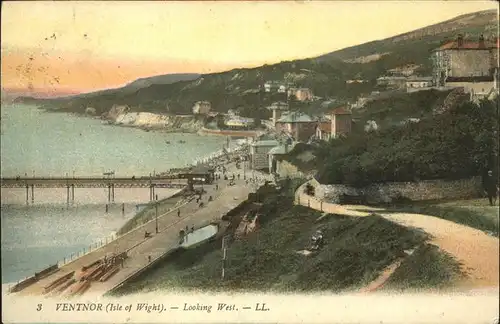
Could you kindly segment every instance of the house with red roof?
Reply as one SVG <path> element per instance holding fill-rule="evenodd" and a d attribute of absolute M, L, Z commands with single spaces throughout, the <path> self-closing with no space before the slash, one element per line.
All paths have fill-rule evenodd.
<path fill-rule="evenodd" d="M 498 74 L 499 66 L 498 62 L 499 42 L 498 38 L 494 40 L 486 40 L 482 35 L 476 40 L 465 39 L 462 35 L 458 35 L 457 39 L 449 42 L 435 49 L 432 54 L 433 68 L 433 78 L 436 86 L 457 87 L 463 87 L 468 92 L 472 94 L 485 95 L 498 88 Z"/>
<path fill-rule="evenodd" d="M 345 106 L 341 106 L 334 109 L 330 112 L 329 116 L 329 120 L 319 121 L 316 126 L 316 138 L 322 140 L 328 140 L 331 138 L 337 138 L 343 135 L 347 135 L 351 132 L 352 128 L 352 115 L 349 109 Z"/>

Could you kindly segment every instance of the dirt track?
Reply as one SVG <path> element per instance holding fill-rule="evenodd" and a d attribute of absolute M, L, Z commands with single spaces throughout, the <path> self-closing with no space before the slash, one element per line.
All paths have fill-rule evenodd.
<path fill-rule="evenodd" d="M 462 265 L 462 271 L 467 274 L 466 278 L 456 283 L 455 288 L 461 290 L 492 288 L 499 290 L 499 274 L 500 252 L 499 239 L 488 235 L 480 230 L 429 215 L 406 213 L 384 213 L 384 209 L 365 206 L 338 205 L 322 203 L 315 198 L 305 195 L 302 186 L 297 189 L 296 203 L 318 210 L 340 214 L 356 217 L 368 216 L 372 211 L 387 219 L 402 225 L 419 228 L 428 233 L 431 237 L 430 242 L 451 255 Z M 373 286 L 377 286 L 374 281 Z"/>
<path fill-rule="evenodd" d="M 435 244 L 443 250 L 454 256 L 456 260 L 462 264 L 462 270 L 467 274 L 467 278 L 461 282 L 457 283 L 457 288 L 474 288 L 499 287 L 499 259 L 500 251 L 498 238 L 490 236 L 479 230 L 449 221 L 428 215 L 399 213 L 391 214 L 381 214 L 386 218 L 406 226 L 410 226 L 420 228 L 432 236 L 430 243 Z"/>

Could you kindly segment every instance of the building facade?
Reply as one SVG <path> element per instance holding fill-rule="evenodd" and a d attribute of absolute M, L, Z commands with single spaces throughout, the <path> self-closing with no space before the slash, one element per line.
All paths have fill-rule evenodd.
<path fill-rule="evenodd" d="M 307 115 L 299 112 L 291 112 L 281 117 L 277 122 L 275 128 L 277 129 L 275 130 L 286 133 L 297 141 L 307 142 L 316 132 L 316 128 L 317 122 Z"/>
<path fill-rule="evenodd" d="M 271 173 L 278 173 L 279 162 L 280 158 L 284 156 L 294 149 L 295 143 L 287 142 L 282 145 L 281 145 L 274 147 L 269 151 L 268 156 L 269 165 L 268 165 L 270 174 Z"/>
<path fill-rule="evenodd" d="M 345 107 L 340 107 L 335 109 L 331 113 L 331 138 L 337 138 L 343 135 L 347 135 L 351 132 L 352 128 L 352 115 L 350 111 Z"/>
<path fill-rule="evenodd" d="M 436 86 L 449 86 L 449 83 L 464 82 L 468 83 L 483 82 L 488 82 L 488 87 L 496 88 L 498 75 L 498 53 L 499 49 L 498 38 L 494 41 L 488 41 L 481 35 L 478 40 L 472 41 L 464 39 L 463 35 L 459 35 L 455 41 L 449 42 L 434 50 L 431 57 L 433 64 L 433 81 Z"/>
<path fill-rule="evenodd" d="M 406 82 L 406 88 L 409 89 L 420 88 L 424 88 L 431 87 L 433 84 L 433 78 L 431 77 L 420 77 L 417 76 L 413 77 L 409 77 Z"/>
<path fill-rule="evenodd" d="M 288 89 L 294 87 L 294 85 L 290 83 L 287 83 L 283 81 L 279 81 L 274 80 L 265 82 L 264 87 L 264 91 L 267 92 L 287 93 Z"/>
<path fill-rule="evenodd" d="M 288 103 L 283 102 L 279 101 L 281 102 L 274 102 L 271 106 L 267 107 L 268 109 L 272 111 L 272 123 L 275 128 L 277 122 L 281 117 L 284 112 L 288 111 L 289 107 Z"/>
<path fill-rule="evenodd" d="M 318 123 L 316 127 L 316 138 L 320 140 L 324 140 L 326 141 L 330 139 L 332 132 L 331 134 L 332 128 L 332 122 L 330 121 L 323 121 Z"/>
<path fill-rule="evenodd" d="M 309 101 L 313 100 L 313 94 L 311 90 L 307 88 L 300 88 L 298 89 L 297 89 L 294 95 L 298 101 Z"/>
<path fill-rule="evenodd" d="M 401 76 L 384 76 L 377 78 L 376 82 L 377 86 L 383 87 L 394 88 L 405 88 L 406 86 L 407 77 Z"/>
<path fill-rule="evenodd" d="M 269 160 L 268 155 L 271 149 L 279 145 L 279 142 L 275 140 L 262 140 L 250 144 L 251 168 L 255 170 L 261 170 L 269 168 Z"/>

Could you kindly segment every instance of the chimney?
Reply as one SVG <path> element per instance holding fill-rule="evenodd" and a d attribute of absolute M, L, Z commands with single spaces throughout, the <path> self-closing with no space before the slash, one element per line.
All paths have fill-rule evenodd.
<path fill-rule="evenodd" d="M 464 39 L 462 34 L 459 34 L 457 38 L 457 47 L 460 48 L 463 46 L 463 41 Z"/>
<path fill-rule="evenodd" d="M 479 42 L 478 46 L 479 48 L 483 48 L 487 47 L 485 45 L 485 40 L 483 35 L 481 34 L 479 37 Z"/>

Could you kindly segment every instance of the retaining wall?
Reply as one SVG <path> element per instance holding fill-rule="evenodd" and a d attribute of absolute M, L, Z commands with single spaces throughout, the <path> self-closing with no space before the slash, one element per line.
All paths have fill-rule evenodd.
<path fill-rule="evenodd" d="M 463 199 L 480 197 L 483 191 L 481 177 L 471 177 L 473 178 L 454 180 L 428 180 L 416 182 L 402 182 L 380 183 L 374 184 L 361 188 L 355 188 L 344 185 L 322 185 L 314 178 L 310 182 L 315 189 L 315 196 L 320 199 L 338 204 L 342 195 L 356 195 L 365 196 L 368 203 L 388 203 L 402 199 L 414 201 L 452 199 Z"/>
<path fill-rule="evenodd" d="M 305 193 L 306 182 L 297 189 L 295 193 L 295 204 L 305 206 L 325 213 L 345 215 L 354 216 L 365 216 L 366 213 L 350 210 L 348 210 L 343 206 L 339 204 L 330 202 L 324 201 L 315 196 L 310 196 Z"/>

